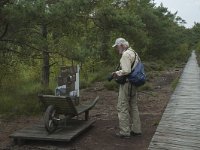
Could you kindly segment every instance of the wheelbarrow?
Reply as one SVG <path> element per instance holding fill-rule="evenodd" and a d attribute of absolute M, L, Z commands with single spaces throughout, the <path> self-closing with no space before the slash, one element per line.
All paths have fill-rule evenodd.
<path fill-rule="evenodd" d="M 99 98 L 98 96 L 92 101 L 88 102 L 84 104 L 79 104 L 77 105 L 73 102 L 76 101 L 72 98 L 74 97 L 67 96 L 63 96 L 45 95 L 40 95 L 38 96 L 43 105 L 45 109 L 44 118 L 44 124 L 45 128 L 48 133 L 53 133 L 58 127 L 59 123 L 63 121 L 64 120 L 69 120 L 83 113 L 85 113 L 85 120 L 87 121 L 89 118 L 89 111 L 94 107 L 97 102 Z M 64 115 L 64 119 L 63 117 Z"/>

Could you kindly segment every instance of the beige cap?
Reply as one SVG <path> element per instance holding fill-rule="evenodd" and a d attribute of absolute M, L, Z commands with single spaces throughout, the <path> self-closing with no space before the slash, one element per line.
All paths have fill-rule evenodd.
<path fill-rule="evenodd" d="M 128 46 L 129 46 L 129 43 L 123 38 L 117 38 L 114 45 L 111 47 L 114 47 L 118 45 L 125 44 Z"/>

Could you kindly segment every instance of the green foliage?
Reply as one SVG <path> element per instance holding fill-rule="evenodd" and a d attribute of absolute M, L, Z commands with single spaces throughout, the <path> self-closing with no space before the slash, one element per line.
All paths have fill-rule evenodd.
<path fill-rule="evenodd" d="M 191 39 L 193 42 L 192 47 L 193 45 L 193 50 L 195 50 L 197 55 L 197 60 L 200 66 L 200 39 L 199 41 L 200 37 L 200 23 L 196 23 L 192 29 L 191 32 L 192 38 Z"/>
<path fill-rule="evenodd" d="M 99 71 L 103 69 L 103 68 L 100 67 L 104 66 L 104 62 L 103 61 L 99 61 L 96 59 L 91 57 L 87 57 L 85 62 L 84 63 L 81 67 L 81 72 L 82 76 L 85 80 L 89 80 L 90 77 L 89 77 L 92 73 L 94 76 L 94 74 L 98 75 Z M 102 78 L 103 77 L 99 78 L 102 79 Z"/>
<path fill-rule="evenodd" d="M 196 48 L 197 52 L 200 52 L 200 40 L 197 44 L 195 50 Z"/>
<path fill-rule="evenodd" d="M 192 47 L 195 48 L 199 42 L 200 34 L 200 23 L 195 23 L 195 24 L 191 30 L 189 30 L 189 34 L 191 36 L 187 39 L 190 41 Z"/>
<path fill-rule="evenodd" d="M 183 43 L 181 44 L 180 44 L 177 50 L 177 52 L 176 52 L 174 57 L 175 57 L 178 62 L 186 62 L 188 59 L 191 53 L 191 49 L 190 51 L 188 43 Z"/>
<path fill-rule="evenodd" d="M 200 65 L 200 42 L 199 40 L 198 44 L 197 44 L 195 49 L 196 51 L 198 64 Z"/>

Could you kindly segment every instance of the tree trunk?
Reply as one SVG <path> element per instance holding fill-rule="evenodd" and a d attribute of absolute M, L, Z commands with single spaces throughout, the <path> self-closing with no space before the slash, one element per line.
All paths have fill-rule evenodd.
<path fill-rule="evenodd" d="M 43 61 L 42 74 L 42 85 L 46 88 L 50 87 L 49 86 L 49 82 L 50 70 L 49 59 L 49 55 L 47 41 L 47 27 L 46 25 L 42 25 L 42 35 L 45 40 L 43 41 L 45 41 L 44 46 L 44 51 L 42 53 L 43 57 Z"/>

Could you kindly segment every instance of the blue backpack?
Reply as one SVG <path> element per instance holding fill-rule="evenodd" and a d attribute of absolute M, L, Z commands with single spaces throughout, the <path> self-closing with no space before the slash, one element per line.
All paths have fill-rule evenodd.
<path fill-rule="evenodd" d="M 144 70 L 144 66 L 142 62 L 141 62 L 139 58 L 139 61 L 134 69 L 128 76 L 128 78 L 129 82 L 137 87 L 145 84 L 146 80 L 146 76 Z M 134 54 L 135 52 L 135 59 L 133 63 L 131 68 L 132 68 L 135 62 L 137 56 L 135 51 Z"/>

